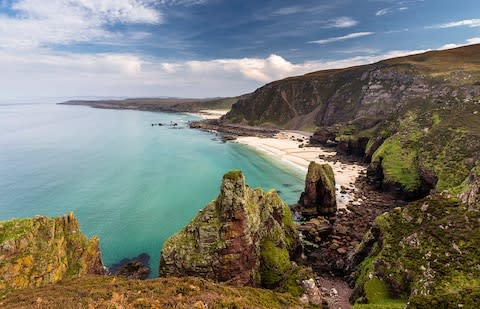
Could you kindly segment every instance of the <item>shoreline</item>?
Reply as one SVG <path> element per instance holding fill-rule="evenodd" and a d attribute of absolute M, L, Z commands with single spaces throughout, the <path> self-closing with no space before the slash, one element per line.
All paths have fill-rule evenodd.
<path fill-rule="evenodd" d="M 201 118 L 201 120 L 214 119 L 219 119 L 224 115 L 229 112 L 229 110 L 215 109 L 204 109 L 206 110 L 201 110 L 197 112 L 188 112 L 185 114 L 195 116 Z"/>
<path fill-rule="evenodd" d="M 283 130 L 271 138 L 266 138 L 250 136 L 238 137 L 234 142 L 248 147 L 255 151 L 264 154 L 271 159 L 285 163 L 302 172 L 303 175 L 306 175 L 310 162 L 314 161 L 321 164 L 330 164 L 334 172 L 336 185 L 337 205 L 338 209 L 346 209 L 348 204 L 351 202 L 355 203 L 355 193 L 359 190 L 355 185 L 356 180 L 367 168 L 358 164 L 346 164 L 339 161 L 331 162 L 333 161 L 321 159 L 320 156 L 330 158 L 334 158 L 337 152 L 321 147 L 299 146 L 307 144 L 310 132 L 292 131 Z"/>

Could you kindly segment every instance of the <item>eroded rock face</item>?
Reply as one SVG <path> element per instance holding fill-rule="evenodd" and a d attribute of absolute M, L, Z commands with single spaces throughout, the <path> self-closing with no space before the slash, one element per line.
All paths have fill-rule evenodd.
<path fill-rule="evenodd" d="M 477 163 L 476 167 L 472 169 L 467 181 L 468 189 L 464 192 L 460 194 L 460 198 L 463 202 L 467 204 L 472 208 L 480 208 L 480 163 Z"/>
<path fill-rule="evenodd" d="M 56 218 L 38 217 L 31 219 L 19 219 L 0 222 L 0 292 L 5 289 L 12 289 L 43 286 L 47 284 L 54 283 L 66 278 L 76 277 L 88 274 L 104 274 L 104 269 L 99 248 L 99 241 L 96 237 L 89 239 L 80 232 L 78 222 L 72 213 L 65 216 Z"/>
<path fill-rule="evenodd" d="M 199 276 L 219 282 L 227 282 L 235 285 L 270 286 L 277 284 L 292 267 L 290 260 L 299 249 L 299 238 L 293 222 L 289 208 L 279 197 L 276 191 L 264 192 L 260 189 L 252 189 L 246 186 L 243 174 L 239 171 L 233 171 L 224 175 L 220 194 L 217 199 L 208 204 L 189 225 L 166 241 L 162 250 L 160 266 L 160 275 L 186 276 L 190 275 Z"/>
<path fill-rule="evenodd" d="M 336 217 L 337 208 L 335 190 L 335 180 L 333 170 L 329 164 L 318 164 L 312 161 L 309 166 L 305 182 L 305 188 L 296 207 L 302 216 L 307 219 L 321 216 L 326 217 L 329 221 L 334 222 Z"/>

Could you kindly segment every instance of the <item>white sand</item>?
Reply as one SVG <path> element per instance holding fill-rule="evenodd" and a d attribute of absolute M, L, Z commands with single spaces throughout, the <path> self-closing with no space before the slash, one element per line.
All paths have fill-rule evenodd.
<path fill-rule="evenodd" d="M 195 113 L 188 113 L 188 114 L 197 116 L 203 119 L 218 119 L 222 116 L 226 114 L 230 110 L 200 110 L 199 112 Z"/>
<path fill-rule="evenodd" d="M 299 169 L 306 175 L 309 163 L 312 161 L 319 163 L 327 163 L 331 165 L 334 171 L 337 189 L 337 206 L 345 209 L 349 201 L 353 200 L 353 195 L 352 191 L 356 190 L 354 183 L 359 175 L 365 168 L 356 164 L 345 164 L 338 162 L 330 162 L 320 159 L 319 154 L 328 157 L 335 156 L 336 152 L 325 148 L 317 147 L 309 147 L 299 148 L 299 144 L 304 144 L 308 141 L 309 133 L 305 133 L 296 131 L 282 131 L 273 138 L 240 137 L 235 141 L 241 144 L 247 145 L 276 159 L 290 164 Z M 340 187 L 347 187 L 347 193 L 340 193 Z M 298 139 L 306 140 L 304 142 L 297 141 Z"/>

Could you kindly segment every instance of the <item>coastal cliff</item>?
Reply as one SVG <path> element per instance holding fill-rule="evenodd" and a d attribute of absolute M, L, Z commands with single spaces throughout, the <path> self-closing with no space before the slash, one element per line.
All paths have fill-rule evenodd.
<path fill-rule="evenodd" d="M 56 218 L 38 217 L 30 219 L 19 219 L 0 222 L 0 294 L 4 293 L 9 290 L 16 289 L 38 287 L 57 282 L 66 279 L 91 274 L 104 274 L 104 269 L 101 258 L 98 238 L 89 239 L 81 233 L 77 219 L 71 214 Z"/>
<path fill-rule="evenodd" d="M 160 270 L 161 276 L 171 275 L 178 276 L 194 275 L 220 282 L 225 282 L 236 285 L 260 286 L 274 288 L 284 284 L 288 276 L 295 272 L 295 268 L 291 261 L 301 250 L 298 233 L 293 222 L 291 212 L 287 205 L 281 200 L 276 191 L 264 192 L 260 189 L 252 189 L 246 186 L 243 174 L 239 171 L 233 171 L 224 175 L 221 185 L 221 191 L 217 199 L 208 204 L 189 225 L 166 241 L 162 250 Z"/>
<path fill-rule="evenodd" d="M 333 147 L 340 153 L 359 156 L 370 163 L 369 176 L 379 187 L 403 199 L 412 200 L 426 196 L 433 190 L 440 191 L 447 190 L 456 195 L 468 195 L 472 188 L 468 179 L 480 158 L 480 45 L 472 45 L 451 50 L 437 51 L 382 61 L 374 64 L 336 70 L 321 71 L 273 82 L 258 89 L 249 97 L 239 100 L 221 120 L 227 125 L 240 124 L 315 131 L 310 143 Z"/>
<path fill-rule="evenodd" d="M 367 303 L 372 306 L 396 308 L 432 308 L 432 304 L 437 308 L 477 308 L 480 304 L 480 266 L 478 257 L 480 256 L 480 215 L 478 207 L 472 209 L 461 203 L 458 199 L 440 196 L 431 197 L 411 203 L 404 208 L 397 208 L 390 212 L 376 218 L 373 226 L 350 259 L 351 265 L 358 265 L 356 274 L 355 289 L 352 299 L 361 309 L 363 304 Z"/>

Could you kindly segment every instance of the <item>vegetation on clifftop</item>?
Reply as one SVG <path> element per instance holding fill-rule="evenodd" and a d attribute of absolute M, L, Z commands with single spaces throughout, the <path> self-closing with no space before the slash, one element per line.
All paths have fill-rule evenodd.
<path fill-rule="evenodd" d="M 0 222 L 0 294 L 13 289 L 42 286 L 50 283 L 54 283 L 64 279 L 89 274 L 100 274 L 104 273 L 99 246 L 99 242 L 97 238 L 88 239 L 80 232 L 77 220 L 71 213 L 70 215 L 56 218 L 36 217 L 32 219 L 19 219 Z"/>
<path fill-rule="evenodd" d="M 373 305 L 382 302 L 408 301 L 407 308 L 430 308 L 433 303 L 439 308 L 458 308 L 462 306 L 480 306 L 480 259 L 480 212 L 476 209 L 469 209 L 458 200 L 439 196 L 432 196 L 412 203 L 402 209 L 398 208 L 377 218 L 370 234 L 365 238 L 364 243 L 373 233 L 375 241 L 370 246 L 370 252 L 359 267 L 354 298 L 359 303 L 369 302 Z M 388 291 L 381 297 L 372 296 L 372 291 L 383 291 Z"/>
<path fill-rule="evenodd" d="M 65 281 L 58 284 L 36 289 L 29 289 L 12 292 L 0 301 L 0 308 L 59 308 L 63 309 L 78 308 L 181 308 L 189 309 L 194 308 L 202 309 L 207 308 L 264 308 L 268 309 L 281 308 L 317 308 L 300 303 L 298 298 L 286 293 L 278 293 L 268 290 L 244 287 L 236 288 L 214 283 L 200 278 L 188 277 L 179 278 L 171 277 L 145 281 L 137 280 L 128 280 L 118 277 L 96 276 L 87 276 L 80 278 Z"/>

